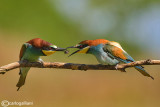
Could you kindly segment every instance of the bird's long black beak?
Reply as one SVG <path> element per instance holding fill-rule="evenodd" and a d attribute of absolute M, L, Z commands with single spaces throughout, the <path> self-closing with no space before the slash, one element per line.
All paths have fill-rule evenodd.
<path fill-rule="evenodd" d="M 64 51 L 65 54 L 68 54 L 70 52 L 66 49 L 68 48 L 58 48 L 60 47 L 57 48 L 53 51 Z"/>
<path fill-rule="evenodd" d="M 78 53 L 81 49 L 78 50 L 72 53 L 67 57 L 69 57 L 76 53 Z"/>
<path fill-rule="evenodd" d="M 71 48 L 78 48 L 78 45 L 74 45 L 76 46 L 71 46 L 66 48 L 66 49 Z M 69 57 L 78 52 L 79 51 L 81 50 L 78 50 L 72 53 L 67 57 Z"/>
<path fill-rule="evenodd" d="M 54 49 L 56 50 L 54 51 L 66 51 L 68 49 L 64 48 L 60 48 L 58 47 Z"/>
<path fill-rule="evenodd" d="M 79 45 L 74 46 L 68 47 L 65 49 L 72 48 L 76 48 L 80 49 L 72 53 L 67 57 L 69 57 L 75 54 L 76 53 L 87 53 L 87 52 L 90 47 L 88 46 L 83 48 L 79 48 Z"/>
<path fill-rule="evenodd" d="M 71 46 L 66 48 L 66 49 L 71 48 L 78 48 L 79 45 L 75 45 L 77 46 Z"/>

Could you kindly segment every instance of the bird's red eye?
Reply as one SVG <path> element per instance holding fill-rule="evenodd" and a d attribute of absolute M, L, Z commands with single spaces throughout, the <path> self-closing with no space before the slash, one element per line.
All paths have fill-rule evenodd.
<path fill-rule="evenodd" d="M 81 45 L 83 44 L 79 45 L 76 47 L 81 49 L 87 46 L 88 45 Z"/>

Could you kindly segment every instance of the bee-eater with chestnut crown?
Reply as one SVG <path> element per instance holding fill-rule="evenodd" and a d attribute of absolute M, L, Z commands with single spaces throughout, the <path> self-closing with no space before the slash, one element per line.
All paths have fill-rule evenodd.
<path fill-rule="evenodd" d="M 76 51 L 71 54 L 70 56 L 76 53 L 86 53 L 91 54 L 95 56 L 99 63 L 106 65 L 116 65 L 120 63 L 127 63 L 134 62 L 134 59 L 122 48 L 120 44 L 116 42 L 103 39 L 98 39 L 94 40 L 86 40 L 79 43 L 78 45 L 69 47 L 67 48 L 78 48 L 80 49 Z M 145 67 L 139 66 L 135 66 L 135 70 L 136 68 L 139 72 L 145 76 L 152 77 L 150 78 L 154 79 L 152 76 L 143 69 Z"/>
<path fill-rule="evenodd" d="M 34 38 L 36 39 L 33 39 L 23 44 L 21 49 L 20 52 L 20 56 L 19 54 L 20 61 L 37 62 L 35 61 L 43 62 L 42 58 L 41 60 L 40 57 L 41 56 L 47 56 L 52 54 L 56 52 L 57 51 L 63 51 L 66 49 L 62 48 L 58 48 L 57 46 L 50 43 L 46 41 L 39 38 Z M 30 68 L 31 67 L 21 67 L 20 70 L 19 74 L 20 76 L 19 80 L 16 86 L 18 87 L 17 92 L 20 88 L 20 87 L 24 85 L 25 84 L 25 80 L 28 72 Z"/>

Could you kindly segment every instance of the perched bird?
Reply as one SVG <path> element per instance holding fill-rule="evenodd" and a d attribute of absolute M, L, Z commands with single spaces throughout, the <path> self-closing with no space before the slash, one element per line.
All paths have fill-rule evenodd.
<path fill-rule="evenodd" d="M 34 38 L 36 39 L 33 39 L 23 44 L 21 49 L 20 52 L 20 56 L 19 54 L 20 61 L 34 62 L 39 61 L 39 62 L 43 62 L 42 58 L 41 60 L 40 57 L 41 56 L 47 56 L 52 54 L 56 52 L 57 51 L 63 51 L 66 49 L 62 48 L 58 48 L 57 46 L 50 43 L 46 41 L 39 38 Z M 20 88 L 20 87 L 24 85 L 25 84 L 25 80 L 28 72 L 30 68 L 31 67 L 21 67 L 20 70 L 19 74 L 20 76 L 19 80 L 16 86 L 18 87 L 17 92 Z"/>
<path fill-rule="evenodd" d="M 98 39 L 94 40 L 86 40 L 79 43 L 78 45 L 69 47 L 67 48 L 78 48 L 80 49 L 76 51 L 69 55 L 70 56 L 76 53 L 84 53 L 91 54 L 95 56 L 99 63 L 106 65 L 116 65 L 120 63 L 127 63 L 134 62 L 134 59 L 122 48 L 120 44 L 116 42 L 103 39 Z M 152 77 L 150 78 L 155 79 L 143 69 L 145 67 L 139 66 L 135 66 L 135 70 L 136 69 L 142 74 L 145 76 Z"/>

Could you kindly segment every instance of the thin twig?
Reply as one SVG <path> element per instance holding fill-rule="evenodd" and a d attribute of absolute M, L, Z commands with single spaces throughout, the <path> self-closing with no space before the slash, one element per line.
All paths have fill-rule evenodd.
<path fill-rule="evenodd" d="M 8 71 L 21 67 L 28 67 L 45 68 L 51 68 L 64 69 L 81 70 L 86 70 L 84 71 L 89 70 L 116 70 L 125 71 L 125 69 L 129 67 L 133 67 L 139 65 L 160 65 L 160 60 L 153 60 L 147 59 L 149 60 L 144 60 L 133 62 L 126 64 L 118 64 L 117 66 L 109 65 L 103 65 L 99 64 L 95 65 L 87 64 L 78 64 L 70 63 L 54 62 L 42 62 L 44 63 L 36 62 L 28 62 L 22 61 L 14 62 L 10 64 L 3 66 L 0 67 L 0 74 L 3 74 L 7 72 Z"/>

